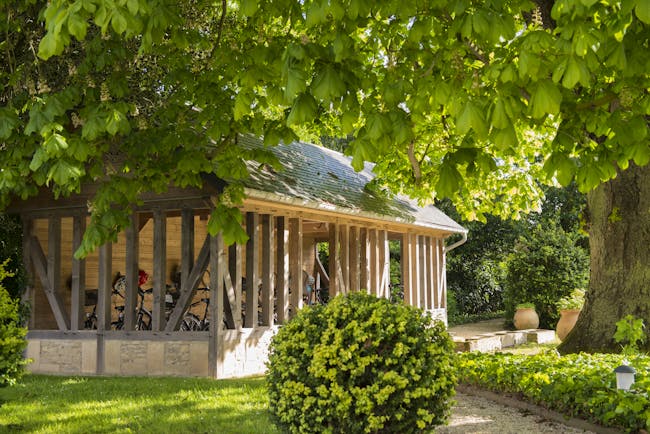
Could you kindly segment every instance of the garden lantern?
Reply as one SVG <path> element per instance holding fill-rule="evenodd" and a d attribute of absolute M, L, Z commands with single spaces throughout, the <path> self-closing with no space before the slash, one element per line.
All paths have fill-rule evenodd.
<path fill-rule="evenodd" d="M 634 379 L 636 371 L 633 367 L 626 365 L 622 365 L 617 367 L 614 371 L 616 375 L 616 386 L 618 390 L 623 390 L 628 391 L 634 383 Z"/>

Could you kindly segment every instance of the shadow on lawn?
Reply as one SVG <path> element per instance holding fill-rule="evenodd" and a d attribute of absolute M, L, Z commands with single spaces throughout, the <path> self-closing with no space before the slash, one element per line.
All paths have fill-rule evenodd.
<path fill-rule="evenodd" d="M 92 378 L 36 376 L 29 375 L 21 385 L 0 390 L 0 432 L 57 432 L 76 433 L 107 432 L 196 433 L 275 433 L 279 432 L 270 421 L 268 410 L 266 390 L 263 377 L 239 380 L 221 380 L 178 378 Z"/>

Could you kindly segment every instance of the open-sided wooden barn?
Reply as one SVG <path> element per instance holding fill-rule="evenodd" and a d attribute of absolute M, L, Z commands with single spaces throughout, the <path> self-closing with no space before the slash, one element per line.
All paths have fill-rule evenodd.
<path fill-rule="evenodd" d="M 351 168 L 350 159 L 335 151 L 301 142 L 272 148 L 285 169 L 276 171 L 269 167 L 251 164 L 243 209 L 249 241 L 244 245 L 225 246 L 221 237 L 207 234 L 207 222 L 218 187 L 207 180 L 203 189 L 170 189 L 166 194 L 143 196 L 143 204 L 134 209 L 129 229 L 120 234 L 117 243 L 108 243 L 81 261 L 73 257 L 88 220 L 87 202 L 94 188 L 86 185 L 79 195 L 55 200 L 47 189 L 28 201 L 15 200 L 9 211 L 21 214 L 24 226 L 24 255 L 30 283 L 26 297 L 31 304 L 27 356 L 33 360 L 30 370 L 38 373 L 130 375 L 164 375 L 232 377 L 264 373 L 268 344 L 276 329 L 306 303 L 312 303 L 322 296 L 362 290 L 381 296 L 390 296 L 390 243 L 392 239 L 400 245 L 401 285 L 405 302 L 424 309 L 446 322 L 445 252 L 466 240 L 466 230 L 433 206 L 421 207 L 406 197 L 388 195 L 365 187 L 373 177 L 370 166 L 357 173 Z M 325 268 L 317 256 L 318 243 L 327 243 L 330 263 Z M 445 240 L 453 234 L 463 234 L 463 240 L 446 247 Z M 242 136 L 241 145 L 260 146 L 260 140 Z"/>

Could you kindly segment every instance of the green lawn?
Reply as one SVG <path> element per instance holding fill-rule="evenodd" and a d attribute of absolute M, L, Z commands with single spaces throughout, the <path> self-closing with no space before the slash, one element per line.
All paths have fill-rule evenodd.
<path fill-rule="evenodd" d="M 95 432 L 128 433 L 280 433 L 270 422 L 265 383 L 263 377 L 234 380 L 221 380 L 176 378 L 57 377 L 53 376 L 27 375 L 19 385 L 0 389 L 0 432 L 71 433 L 91 433 Z"/>

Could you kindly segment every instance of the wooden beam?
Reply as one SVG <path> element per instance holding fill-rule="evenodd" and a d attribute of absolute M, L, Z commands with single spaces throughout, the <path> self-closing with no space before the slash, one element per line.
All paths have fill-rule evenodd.
<path fill-rule="evenodd" d="M 197 285 L 207 268 L 210 254 L 209 235 L 206 235 L 204 242 L 193 268 L 190 273 L 185 285 L 181 287 L 180 295 L 172 312 L 165 326 L 165 331 L 169 332 L 178 330 L 185 312 L 189 307 L 192 301 L 192 296 Z"/>
<path fill-rule="evenodd" d="M 210 296 L 209 315 L 210 321 L 209 330 L 208 353 L 208 375 L 213 378 L 217 377 L 218 368 L 217 368 L 220 337 L 223 331 L 224 311 L 224 289 L 225 259 L 224 243 L 221 233 L 214 237 L 210 237 Z"/>
<path fill-rule="evenodd" d="M 339 268 L 341 271 L 341 291 L 344 293 L 348 293 L 350 289 L 349 274 L 349 226 L 342 224 L 339 225 L 340 239 L 340 259 Z"/>
<path fill-rule="evenodd" d="M 289 251 L 290 275 L 291 301 L 291 317 L 295 316 L 298 310 L 302 309 L 303 305 L 303 283 L 302 264 L 303 260 L 302 247 L 302 218 L 289 218 Z"/>
<path fill-rule="evenodd" d="M 413 306 L 420 307 L 420 288 L 419 269 L 420 271 L 418 256 L 419 258 L 419 253 L 418 236 L 415 234 L 411 234 L 411 254 L 410 258 L 411 262 L 411 283 L 412 296 L 411 300 Z"/>
<path fill-rule="evenodd" d="M 370 250 L 369 255 L 370 269 L 369 278 L 370 282 L 369 293 L 377 296 L 379 291 L 380 279 L 381 279 L 379 262 L 378 247 L 378 235 L 376 229 L 369 229 L 369 244 Z"/>
<path fill-rule="evenodd" d="M 246 245 L 246 313 L 244 323 L 244 327 L 251 328 L 256 327 L 258 323 L 258 282 L 259 250 L 258 229 L 259 217 L 257 213 L 249 211 L 246 215 L 246 230 L 249 238 Z"/>
<path fill-rule="evenodd" d="M 58 294 L 58 298 L 63 299 L 60 297 L 61 291 L 61 217 L 57 215 L 52 215 L 48 220 L 48 243 L 47 266 L 47 272 L 49 287 L 54 294 Z M 65 303 L 61 303 L 51 307 L 54 309 L 60 309 L 60 312 L 54 312 L 56 316 L 66 317 Z M 69 321 L 68 319 L 66 328 L 61 330 L 69 330 Z"/>
<path fill-rule="evenodd" d="M 379 258 L 380 282 L 377 295 L 381 297 L 390 298 L 390 293 L 389 285 L 390 283 L 390 253 L 388 235 L 387 230 L 378 230 L 378 248 Z"/>
<path fill-rule="evenodd" d="M 111 306 L 112 284 L 112 243 L 108 242 L 99 247 L 98 280 L 98 299 L 96 308 L 97 322 L 97 327 L 98 331 L 110 330 L 111 326 Z"/>
<path fill-rule="evenodd" d="M 289 318 L 289 277 L 290 273 L 289 266 L 289 231 L 285 217 L 280 216 L 276 218 L 276 242 L 276 280 L 277 302 L 277 320 L 278 324 L 284 324 Z"/>
<path fill-rule="evenodd" d="M 135 319 L 138 296 L 139 280 L 139 235 L 140 227 L 138 214 L 133 212 L 130 218 L 130 223 L 125 232 L 126 243 L 125 276 L 126 281 L 124 299 L 124 330 L 130 331 L 135 329 Z M 154 272 L 156 271 L 154 266 Z"/>
<path fill-rule="evenodd" d="M 152 330 L 157 331 L 164 330 L 165 326 L 165 313 L 166 307 L 165 303 L 166 291 L 166 261 L 167 263 L 166 234 L 167 230 L 166 223 L 166 215 L 163 210 L 157 209 L 154 212 L 153 257 L 153 297 L 152 320 Z"/>
<path fill-rule="evenodd" d="M 403 233 L 401 238 L 400 247 L 400 253 L 401 281 L 403 289 L 404 298 L 404 302 L 409 305 L 411 304 L 411 297 L 412 293 L 411 288 L 411 278 L 410 273 L 411 273 L 410 250 L 410 235 L 407 233 Z"/>
<path fill-rule="evenodd" d="M 360 255 L 359 259 L 360 279 L 360 290 L 364 290 L 368 293 L 370 293 L 370 242 L 367 228 L 361 228 L 359 233 Z"/>
<path fill-rule="evenodd" d="M 273 276 L 274 270 L 274 266 L 273 262 L 274 256 L 274 221 L 272 216 L 265 213 L 262 217 L 262 316 L 261 321 L 262 325 L 269 326 L 274 325 L 274 290 L 273 286 L 274 282 Z"/>
<path fill-rule="evenodd" d="M 439 282 L 438 287 L 440 303 L 439 304 L 440 308 L 447 308 L 447 298 L 446 275 L 446 255 L 444 249 L 444 239 L 438 239 L 438 244 L 437 248 L 438 254 L 437 256 L 438 260 L 438 264 L 437 269 Z"/>
<path fill-rule="evenodd" d="M 35 272 L 32 260 L 31 242 L 33 234 L 33 220 L 27 216 L 22 216 L 23 230 L 22 246 L 23 252 L 23 263 L 26 274 L 25 290 L 21 298 L 22 303 L 32 306 L 34 306 L 34 278 Z M 30 309 L 30 316 L 28 324 L 28 329 L 34 329 L 35 314 L 34 309 Z"/>
<path fill-rule="evenodd" d="M 427 304 L 427 297 L 426 299 L 427 287 L 426 276 L 427 270 L 425 257 L 426 255 L 426 249 L 424 239 L 425 237 L 420 235 L 418 238 L 418 269 L 419 291 L 420 297 L 418 307 L 426 310 Z"/>
<path fill-rule="evenodd" d="M 437 284 L 436 280 L 437 274 L 435 257 L 436 255 L 436 239 L 431 237 L 427 236 L 428 268 L 428 282 L 429 280 L 428 289 L 429 289 L 428 306 L 429 309 L 438 309 L 438 303 Z"/>
<path fill-rule="evenodd" d="M 195 236 L 194 225 L 194 214 L 192 208 L 183 208 L 181 212 L 181 287 L 186 287 L 188 279 L 192 269 L 195 255 L 194 234 Z"/>
<path fill-rule="evenodd" d="M 339 281 L 338 272 L 339 245 L 338 226 L 336 223 L 329 223 L 329 262 L 328 266 L 329 284 L 329 297 L 330 299 L 339 294 L 341 290 L 340 286 L 341 282 Z"/>
<path fill-rule="evenodd" d="M 50 284 L 50 277 L 48 273 L 48 260 L 45 256 L 38 240 L 35 236 L 32 235 L 30 245 L 31 260 L 37 275 L 38 275 L 58 326 L 59 330 L 69 330 L 69 319 L 65 313 L 64 304 L 61 295 L 58 291 L 54 291 Z"/>
<path fill-rule="evenodd" d="M 80 213 L 73 216 L 72 251 L 73 254 L 72 259 L 71 296 L 71 330 L 75 331 L 83 329 L 85 318 L 85 289 L 86 271 L 85 267 L 86 263 L 85 259 L 78 259 L 74 257 L 74 252 L 80 247 L 85 230 L 86 224 L 86 215 Z"/>
<path fill-rule="evenodd" d="M 228 273 L 224 273 L 225 294 L 224 295 L 228 301 L 225 305 L 226 318 L 228 328 L 235 329 L 233 328 L 241 329 L 242 325 L 242 308 L 241 304 L 242 298 L 242 258 L 241 245 L 237 244 L 232 244 L 228 250 Z"/>
<path fill-rule="evenodd" d="M 349 280 L 350 284 L 349 285 L 350 291 L 359 291 L 360 287 L 359 270 L 359 236 L 358 227 L 352 226 L 349 230 Z"/>

